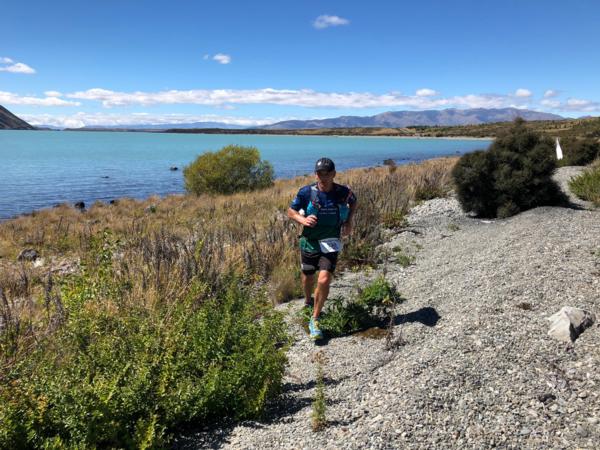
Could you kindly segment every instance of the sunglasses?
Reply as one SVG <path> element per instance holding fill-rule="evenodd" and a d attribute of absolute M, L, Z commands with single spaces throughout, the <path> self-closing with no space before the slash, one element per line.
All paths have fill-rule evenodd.
<path fill-rule="evenodd" d="M 322 176 L 326 176 L 330 174 L 331 173 L 333 172 L 329 171 L 319 170 L 320 171 L 316 171 L 317 175 Z"/>

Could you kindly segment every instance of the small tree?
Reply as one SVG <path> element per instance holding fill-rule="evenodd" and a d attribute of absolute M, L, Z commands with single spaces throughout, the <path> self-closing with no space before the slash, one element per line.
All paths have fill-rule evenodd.
<path fill-rule="evenodd" d="M 229 145 L 216 152 L 208 152 L 198 156 L 196 160 L 184 168 L 184 177 L 186 190 L 197 195 L 206 193 L 213 194 L 231 194 L 236 192 L 256 190 L 268 187 L 273 184 L 274 173 L 272 165 L 267 161 L 261 160 L 258 148 L 233 145 Z"/>
<path fill-rule="evenodd" d="M 457 195 L 463 209 L 484 217 L 507 217 L 528 209 L 544 205 L 555 205 L 564 201 L 564 197 L 551 177 L 556 167 L 553 142 L 550 137 L 536 133 L 526 127 L 524 120 L 519 118 L 509 130 L 497 138 L 487 151 L 480 151 L 464 155 L 457 163 L 452 174 L 457 187 Z"/>

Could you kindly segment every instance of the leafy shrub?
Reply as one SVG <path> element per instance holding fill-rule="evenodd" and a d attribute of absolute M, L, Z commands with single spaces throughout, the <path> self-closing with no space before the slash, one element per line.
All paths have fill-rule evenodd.
<path fill-rule="evenodd" d="M 196 281 L 179 301 L 162 303 L 150 309 L 141 302 L 128 302 L 111 266 L 112 245 L 105 245 L 98 256 L 99 266 L 66 280 L 60 292 L 68 315 L 65 323 L 48 339 L 44 339 L 24 358 L 4 373 L 0 391 L 0 448 L 109 448 L 151 448 L 166 446 L 170 432 L 187 424 L 197 425 L 227 416 L 239 419 L 259 416 L 264 405 L 279 389 L 285 364 L 285 326 L 281 316 L 268 307 L 264 295 L 252 291 L 234 277 L 225 278 L 215 295 L 201 280 Z"/>
<path fill-rule="evenodd" d="M 554 144 L 551 138 L 534 132 L 527 128 L 522 119 L 517 119 L 509 131 L 501 135 L 492 143 L 487 151 L 478 151 L 463 155 L 453 169 L 452 174 L 456 187 L 457 195 L 463 209 L 484 217 L 507 217 L 528 209 L 544 205 L 555 205 L 564 201 L 564 197 L 551 177 L 556 167 L 554 153 Z"/>
<path fill-rule="evenodd" d="M 590 138 L 583 139 L 566 139 L 560 144 L 563 151 L 563 159 L 557 163 L 561 166 L 577 166 L 586 165 L 593 161 L 596 157 L 600 157 L 600 144 L 596 139 Z"/>
<path fill-rule="evenodd" d="M 383 277 L 379 277 L 358 293 L 355 297 L 348 301 L 340 297 L 335 297 L 327 300 L 319 321 L 321 329 L 329 337 L 341 336 L 377 326 L 381 327 L 385 326 L 395 305 L 403 300 L 395 288 Z M 300 313 L 302 321 L 308 322 L 312 314 L 311 309 L 303 309 Z"/>
<path fill-rule="evenodd" d="M 233 145 L 229 145 L 216 152 L 208 152 L 201 155 L 193 162 L 184 168 L 185 187 L 187 191 L 198 195 L 206 193 L 211 194 L 230 194 L 242 191 L 249 191 L 268 187 L 273 184 L 274 172 L 270 163 L 260 159 L 258 148 Z"/>
<path fill-rule="evenodd" d="M 580 175 L 570 180 L 569 185 L 572 192 L 582 199 L 593 202 L 595 206 L 600 206 L 600 166 L 598 166 L 593 168 L 586 170 Z"/>

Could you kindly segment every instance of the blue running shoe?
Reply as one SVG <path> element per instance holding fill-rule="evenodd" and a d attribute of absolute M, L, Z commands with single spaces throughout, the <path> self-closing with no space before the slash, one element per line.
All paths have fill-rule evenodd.
<path fill-rule="evenodd" d="M 314 340 L 318 340 L 323 338 L 323 334 L 319 326 L 319 321 L 313 317 L 310 320 L 309 325 L 310 337 Z"/>

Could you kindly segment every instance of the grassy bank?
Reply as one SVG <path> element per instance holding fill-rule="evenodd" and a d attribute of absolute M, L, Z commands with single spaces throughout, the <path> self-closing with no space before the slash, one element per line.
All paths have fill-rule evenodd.
<path fill-rule="evenodd" d="M 175 196 L 141 202 L 124 199 L 111 206 L 99 203 L 82 213 L 64 205 L 0 223 L 0 447 L 55 447 L 74 446 L 150 447 L 163 445 L 174 431 L 227 417 L 242 418 L 259 416 L 265 403 L 277 394 L 285 365 L 286 334 L 282 318 L 269 306 L 299 294 L 299 272 L 296 247 L 299 230 L 284 214 L 297 189 L 312 179 L 277 180 L 274 187 L 259 192 L 226 196 Z M 348 244 L 339 266 L 347 268 L 376 264 L 380 258 L 375 248 L 381 241 L 381 226 L 400 227 L 411 203 L 444 194 L 450 187 L 450 171 L 456 159 L 439 159 L 416 165 L 355 170 L 340 174 L 337 181 L 351 185 L 361 199 L 353 238 Z M 15 261 L 21 250 L 34 248 L 42 257 L 35 262 Z"/>

